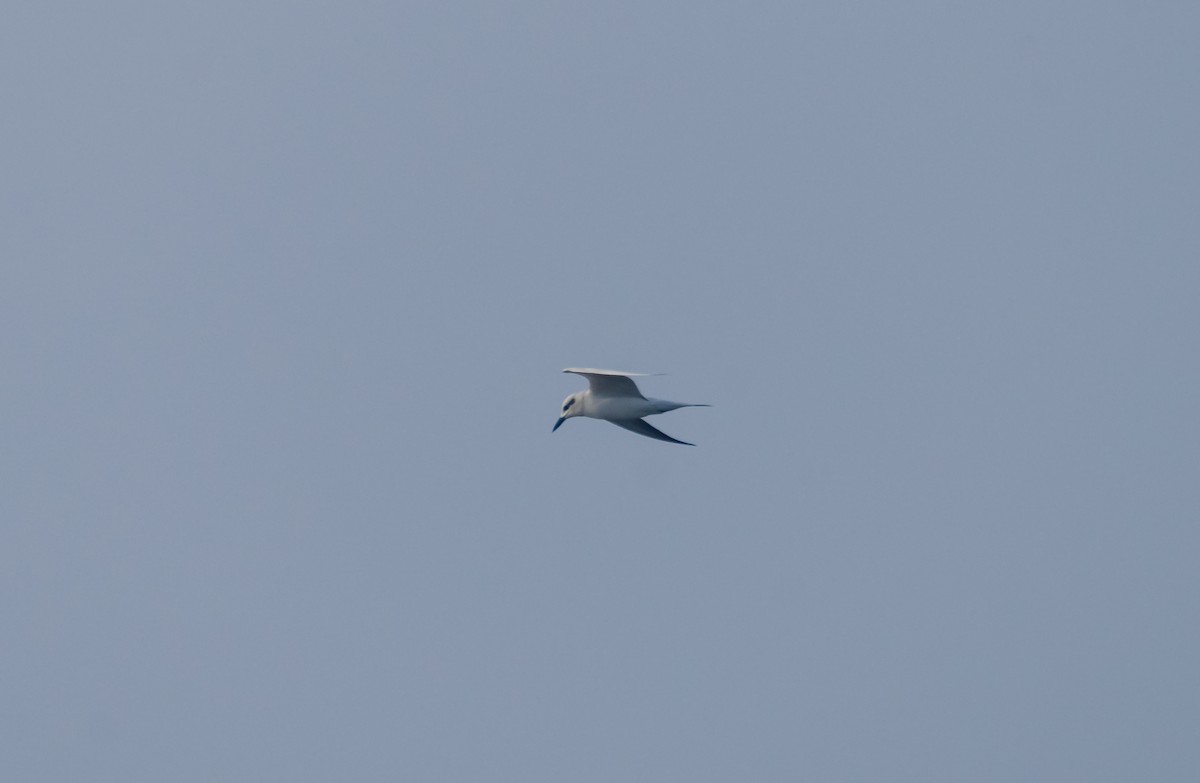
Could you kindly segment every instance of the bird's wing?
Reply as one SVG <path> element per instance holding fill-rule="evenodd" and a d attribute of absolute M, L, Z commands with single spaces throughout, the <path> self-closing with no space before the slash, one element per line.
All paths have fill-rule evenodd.
<path fill-rule="evenodd" d="M 641 435 L 656 439 L 678 444 L 694 446 L 694 444 L 675 439 L 658 430 L 643 419 L 626 419 L 622 420 L 607 420 L 618 426 Z"/>
<path fill-rule="evenodd" d="M 639 376 L 644 374 L 585 368 L 567 368 L 562 372 L 578 374 L 588 379 L 592 396 L 632 397 L 645 399 L 630 376 Z"/>

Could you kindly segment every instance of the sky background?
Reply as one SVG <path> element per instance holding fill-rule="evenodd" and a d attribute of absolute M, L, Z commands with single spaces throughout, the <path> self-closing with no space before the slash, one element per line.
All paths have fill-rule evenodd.
<path fill-rule="evenodd" d="M 9 2 L 0 32 L 0 258 L 0 662 L 0 777 L 23 781 L 969 781 L 1194 781 L 1200 761 L 1200 12 L 1195 2 L 429 3 L 199 2 Z M 563 396 L 582 387 L 567 365 L 668 373 L 642 382 L 647 395 L 711 404 L 651 420 L 694 449 L 641 438 L 602 422 L 576 418 L 550 434 Z"/>

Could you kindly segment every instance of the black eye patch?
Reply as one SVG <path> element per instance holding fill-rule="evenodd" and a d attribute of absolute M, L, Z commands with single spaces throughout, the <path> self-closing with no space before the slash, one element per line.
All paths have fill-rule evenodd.
<path fill-rule="evenodd" d="M 570 400 L 563 406 L 563 410 L 565 411 L 570 408 L 573 404 L 575 400 Z"/>

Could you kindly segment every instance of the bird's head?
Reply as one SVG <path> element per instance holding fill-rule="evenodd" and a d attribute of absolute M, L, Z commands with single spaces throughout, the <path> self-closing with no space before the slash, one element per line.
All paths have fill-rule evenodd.
<path fill-rule="evenodd" d="M 573 393 L 565 398 L 562 405 L 560 416 L 551 431 L 556 430 L 566 419 L 577 416 L 582 415 L 581 408 L 581 399 L 582 395 L 579 393 Z"/>

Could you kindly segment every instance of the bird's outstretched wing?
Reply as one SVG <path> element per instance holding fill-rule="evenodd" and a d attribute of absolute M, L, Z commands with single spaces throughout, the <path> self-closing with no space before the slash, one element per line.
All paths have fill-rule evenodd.
<path fill-rule="evenodd" d="M 660 431 L 648 423 L 643 419 L 624 419 L 622 420 L 608 420 L 615 425 L 644 436 L 673 443 L 684 445 L 694 446 L 695 444 L 682 441 L 671 437 Z"/>
<path fill-rule="evenodd" d="M 586 368 L 567 368 L 562 372 L 578 374 L 588 379 L 592 396 L 632 397 L 645 399 L 630 376 L 640 376 L 645 374 Z"/>

